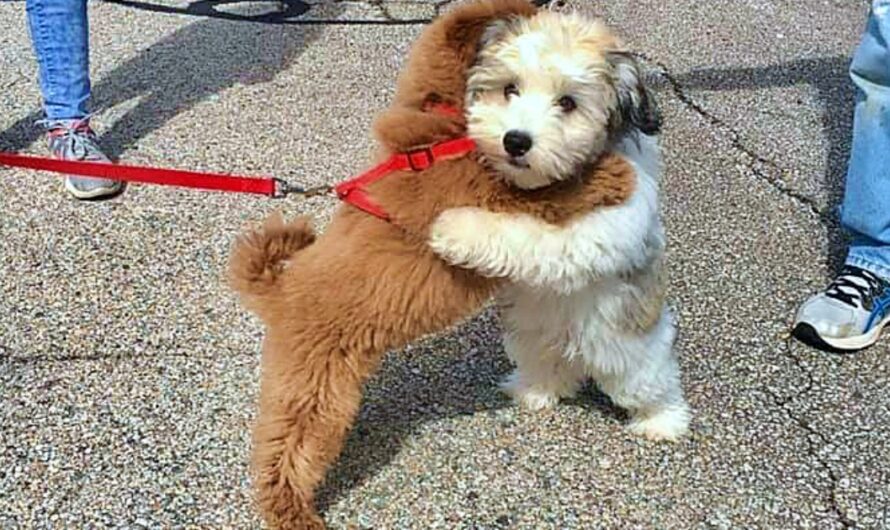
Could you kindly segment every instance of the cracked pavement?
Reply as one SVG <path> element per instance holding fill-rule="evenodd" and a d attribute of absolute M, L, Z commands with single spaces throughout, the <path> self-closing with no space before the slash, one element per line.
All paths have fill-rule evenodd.
<path fill-rule="evenodd" d="M 644 58 L 665 114 L 664 214 L 668 231 L 672 305 L 678 310 L 684 387 L 696 413 L 692 437 L 676 445 L 652 444 L 629 435 L 622 416 L 594 389 L 548 413 L 518 411 L 496 390 L 497 381 L 508 372 L 494 316 L 487 312 L 448 333 L 391 354 L 368 388 L 360 419 L 318 500 L 335 528 L 890 528 L 890 336 L 869 351 L 847 356 L 827 355 L 796 343 L 786 336 L 795 308 L 809 293 L 823 286 L 842 257 L 844 239 L 835 217 L 848 152 L 853 91 L 845 72 L 865 19 L 867 1 L 758 0 L 594 2 L 571 0 L 566 5 L 605 17 Z M 276 208 L 326 221 L 335 204 L 322 198 L 284 202 L 136 185 L 112 202 L 81 204 L 68 200 L 52 176 L 0 168 L 0 528 L 253 528 L 261 525 L 251 504 L 247 461 L 257 384 L 260 326 L 236 304 L 221 280 L 232 237 Z M 91 2 L 95 122 L 110 153 L 126 162 L 285 178 L 310 185 L 333 183 L 364 168 L 371 145 L 366 133 L 375 110 L 386 106 L 405 52 L 419 28 L 449 1 L 294 3 L 286 19 L 269 14 L 274 3 L 219 3 L 208 13 L 187 2 Z M 0 150 L 44 151 L 35 127 L 39 98 L 21 2 L 0 2 Z"/>

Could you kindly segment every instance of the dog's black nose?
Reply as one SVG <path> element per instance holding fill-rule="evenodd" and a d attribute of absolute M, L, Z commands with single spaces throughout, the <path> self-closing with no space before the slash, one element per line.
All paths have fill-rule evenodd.
<path fill-rule="evenodd" d="M 532 139 L 527 133 L 515 130 L 511 130 L 506 133 L 503 139 L 504 147 L 508 154 L 514 157 L 518 157 L 527 153 L 531 148 L 533 144 Z"/>

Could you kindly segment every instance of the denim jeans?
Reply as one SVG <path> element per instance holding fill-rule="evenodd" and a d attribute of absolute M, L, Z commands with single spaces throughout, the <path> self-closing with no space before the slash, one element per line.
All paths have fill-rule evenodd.
<path fill-rule="evenodd" d="M 847 263 L 870 271 L 885 278 L 890 278 L 890 45 L 890 0 L 873 0 L 867 27 L 852 62 L 850 74 L 859 91 L 855 108 L 852 149 L 847 174 L 841 217 L 842 225 L 852 234 L 852 242 L 848 252 Z"/>
<path fill-rule="evenodd" d="M 26 9 L 30 32 L 39 67 L 40 86 L 44 102 L 44 109 L 48 120 L 79 119 L 88 115 L 87 105 L 90 95 L 87 0 L 26 0 Z"/>

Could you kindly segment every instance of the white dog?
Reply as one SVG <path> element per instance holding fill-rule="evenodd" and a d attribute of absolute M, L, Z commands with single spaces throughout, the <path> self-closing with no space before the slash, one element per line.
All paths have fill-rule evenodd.
<path fill-rule="evenodd" d="M 664 299 L 663 259 L 664 237 L 658 210 L 660 154 L 656 139 L 660 119 L 634 59 L 603 24 L 575 15 L 542 12 L 532 18 L 502 22 L 489 28 L 468 82 L 468 129 L 486 160 L 515 186 L 532 190 L 580 175 L 606 151 L 623 156 L 636 170 L 632 190 L 621 204 L 598 208 L 565 227 L 552 226 L 529 216 L 494 213 L 472 207 L 445 211 L 432 226 L 430 244 L 436 253 L 453 264 L 513 281 L 500 296 L 504 322 L 506 351 L 518 367 L 504 386 L 520 403 L 534 410 L 552 406 L 561 398 L 572 396 L 588 376 L 615 402 L 632 413 L 632 429 L 650 438 L 675 440 L 687 431 L 691 414 L 682 394 L 677 360 L 673 352 L 675 325 Z"/>

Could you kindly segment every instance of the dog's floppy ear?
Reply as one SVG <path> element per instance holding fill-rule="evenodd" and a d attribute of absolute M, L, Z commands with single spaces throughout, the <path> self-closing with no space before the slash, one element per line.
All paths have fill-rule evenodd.
<path fill-rule="evenodd" d="M 536 13 L 536 8 L 526 0 L 483 0 L 473 3 L 468 3 L 443 16 L 439 23 L 444 26 L 447 46 L 471 62 L 482 45 L 501 33 L 506 26 L 506 19 L 517 17 L 530 17 Z"/>
<path fill-rule="evenodd" d="M 619 128 L 635 127 L 647 135 L 653 135 L 660 131 L 662 118 L 653 95 L 645 85 L 642 72 L 636 58 L 628 51 L 612 51 L 606 54 L 607 60 L 613 69 L 613 77 L 617 95 L 620 116 L 615 117 L 620 120 Z"/>
<path fill-rule="evenodd" d="M 478 48 L 481 49 L 486 47 L 502 39 L 506 33 L 510 21 L 504 18 L 500 18 L 491 21 L 487 24 L 479 40 Z"/>

